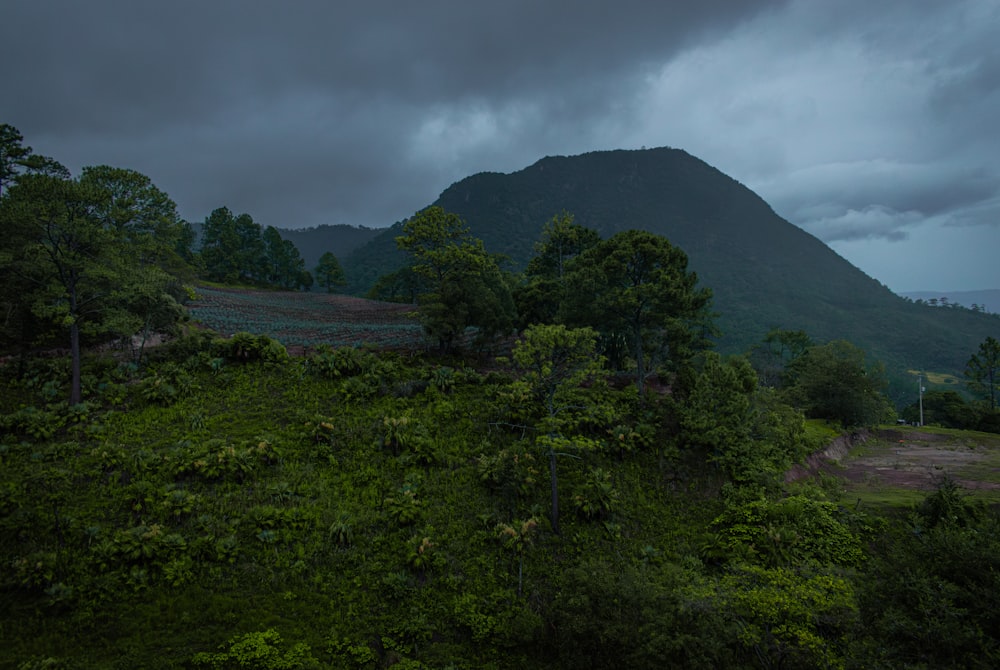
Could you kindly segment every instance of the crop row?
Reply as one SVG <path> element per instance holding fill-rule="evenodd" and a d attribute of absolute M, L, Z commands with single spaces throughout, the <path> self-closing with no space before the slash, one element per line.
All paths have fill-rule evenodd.
<path fill-rule="evenodd" d="M 422 329 L 414 316 L 412 306 L 384 303 L 347 296 L 305 293 L 214 289 L 200 288 L 197 299 L 188 306 L 195 321 L 223 335 L 244 332 L 267 335 L 280 341 L 287 346 L 312 346 L 322 343 L 338 346 L 358 346 L 364 344 L 384 346 L 411 346 L 423 343 Z"/>

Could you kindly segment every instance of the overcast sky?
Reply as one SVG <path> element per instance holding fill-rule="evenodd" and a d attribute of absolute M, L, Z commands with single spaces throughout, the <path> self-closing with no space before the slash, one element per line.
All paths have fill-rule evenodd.
<path fill-rule="evenodd" d="M 687 2 L 636 0 L 432 0 L 286 1 L 157 0 L 5 0 L 0 15 L 0 122 L 17 126 L 35 151 L 60 160 L 76 174 L 85 165 L 107 164 L 142 171 L 175 200 L 183 217 L 198 222 L 219 205 L 251 214 L 260 224 L 292 229 L 337 222 L 381 228 L 429 204 L 452 183 L 479 171 L 518 171 L 546 155 L 570 155 L 605 149 L 669 146 L 684 149 L 755 190 L 783 217 L 819 237 L 852 263 L 896 291 L 1000 289 L 1000 0 L 702 0 Z"/>

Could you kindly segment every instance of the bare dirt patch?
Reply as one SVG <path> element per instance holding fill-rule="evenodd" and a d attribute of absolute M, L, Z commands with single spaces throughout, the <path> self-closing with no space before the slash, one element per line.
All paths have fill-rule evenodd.
<path fill-rule="evenodd" d="M 846 490 L 857 492 L 895 489 L 915 491 L 931 491 L 945 478 L 949 478 L 968 492 L 980 492 L 994 498 L 1000 495 L 1000 435 L 959 431 L 941 431 L 929 429 L 902 428 L 897 430 L 867 431 L 843 436 L 788 474 L 787 480 L 795 480 L 822 472 L 844 479 Z"/>
<path fill-rule="evenodd" d="M 963 488 L 970 490 L 1000 489 L 1000 482 L 983 479 L 983 474 L 971 474 L 972 466 L 985 464 L 990 460 L 987 453 L 960 446 L 939 445 L 941 441 L 935 440 L 929 444 L 918 441 L 901 440 L 897 443 L 874 449 L 873 453 L 849 459 L 840 474 L 850 482 L 856 483 L 923 490 L 932 490 L 946 476 Z M 1000 478 L 996 468 L 992 468 L 994 476 Z"/>

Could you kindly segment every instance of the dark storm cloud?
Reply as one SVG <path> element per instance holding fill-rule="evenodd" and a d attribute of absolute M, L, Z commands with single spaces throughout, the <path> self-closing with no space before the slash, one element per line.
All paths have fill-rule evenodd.
<path fill-rule="evenodd" d="M 1000 111 L 1000 4 L 993 0 L 848 0 L 558 1 L 460 2 L 456 0 L 339 2 L 12 0 L 5 3 L 0 24 L 0 59 L 5 65 L 0 121 L 16 125 L 38 152 L 60 159 L 75 172 L 85 165 L 104 163 L 143 171 L 176 200 L 183 215 L 197 221 L 222 204 L 270 226 L 301 227 L 329 223 L 387 226 L 431 202 L 449 184 L 477 171 L 516 171 L 546 155 L 663 145 L 683 148 L 756 190 L 781 215 L 855 258 L 870 261 L 876 244 L 887 260 L 868 272 L 895 286 L 911 272 L 892 258 L 940 254 L 943 240 L 955 239 L 955 248 L 980 250 L 991 234 L 1000 247 L 1000 137 L 994 128 Z M 970 262 L 923 262 L 940 273 L 937 288 L 950 288 L 991 276 L 1000 288 L 1000 269 L 962 275 Z"/>
<path fill-rule="evenodd" d="M 722 31 L 775 2 L 713 1 L 696 3 L 600 2 L 273 2 L 55 2 L 35 0 L 4 8 L 3 61 L 27 64 L 10 70 L 6 87 L 21 94 L 3 103 L 3 119 L 18 126 L 38 151 L 47 151 L 76 169 L 85 164 L 108 161 L 145 171 L 174 196 L 185 213 L 196 218 L 222 203 L 285 227 L 339 221 L 383 226 L 430 201 L 463 171 L 522 167 L 569 138 L 582 136 L 589 119 L 609 114 L 644 72 L 704 35 Z M 427 143 L 454 141 L 448 127 L 433 135 L 436 121 L 447 118 L 459 131 L 478 115 L 505 134 L 473 159 L 467 151 L 436 148 Z M 466 142 L 477 143 L 475 126 L 466 128 Z M 523 108 L 515 122 L 499 117 Z M 426 153 L 439 160 L 424 165 Z"/>

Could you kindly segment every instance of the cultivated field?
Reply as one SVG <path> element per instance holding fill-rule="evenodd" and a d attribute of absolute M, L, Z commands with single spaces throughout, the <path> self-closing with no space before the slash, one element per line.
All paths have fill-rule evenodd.
<path fill-rule="evenodd" d="M 425 339 L 412 305 L 378 302 L 355 297 L 335 294 L 265 291 L 211 288 L 198 288 L 198 299 L 188 305 L 193 319 L 224 336 L 242 332 L 267 335 L 281 342 L 292 351 L 325 343 L 334 346 L 353 346 L 370 345 L 390 348 L 423 346 Z"/>

